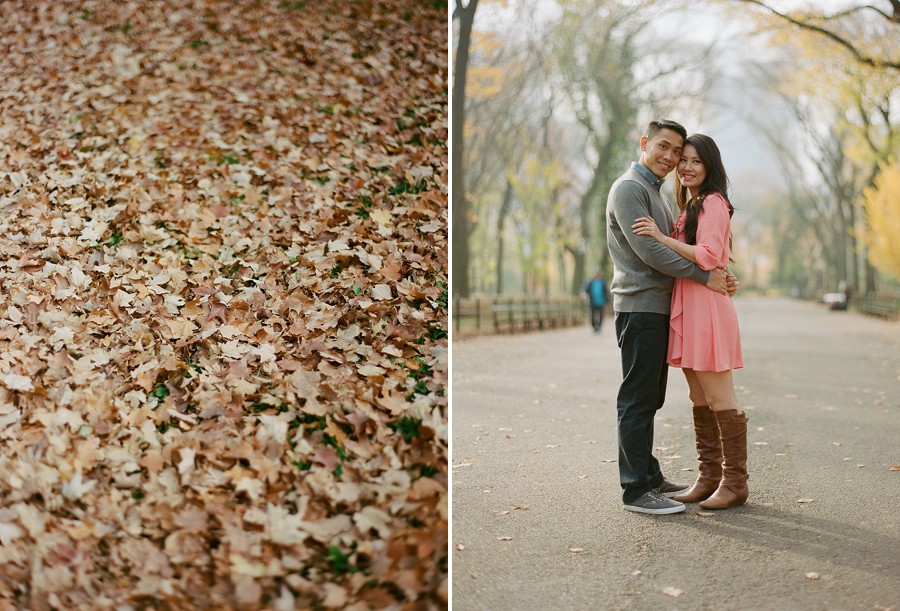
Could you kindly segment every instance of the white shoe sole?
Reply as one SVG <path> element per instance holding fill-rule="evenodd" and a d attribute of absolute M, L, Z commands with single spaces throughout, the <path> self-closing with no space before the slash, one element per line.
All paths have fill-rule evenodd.
<path fill-rule="evenodd" d="M 666 508 L 652 509 L 637 506 L 627 505 L 623 505 L 623 508 L 627 511 L 659 515 L 670 514 L 686 511 L 686 506 L 682 504 L 678 506 Z"/>

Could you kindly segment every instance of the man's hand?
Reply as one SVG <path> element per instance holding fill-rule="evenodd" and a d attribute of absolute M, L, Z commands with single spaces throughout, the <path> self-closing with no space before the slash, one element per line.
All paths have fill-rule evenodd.
<path fill-rule="evenodd" d="M 731 271 L 726 268 L 726 274 L 727 294 L 732 298 L 739 288 L 741 283 Z"/>
<path fill-rule="evenodd" d="M 716 292 L 727 295 L 726 269 L 716 268 L 711 270 L 709 278 L 706 284 L 707 288 Z"/>

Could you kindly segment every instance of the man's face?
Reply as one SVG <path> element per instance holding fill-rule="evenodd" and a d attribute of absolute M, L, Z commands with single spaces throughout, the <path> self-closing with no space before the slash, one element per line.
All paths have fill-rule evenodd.
<path fill-rule="evenodd" d="M 641 157 L 640 162 L 658 177 L 663 178 L 669 174 L 677 165 L 680 159 L 684 140 L 681 135 L 670 129 L 661 129 L 649 140 L 645 135 L 641 139 Z"/>

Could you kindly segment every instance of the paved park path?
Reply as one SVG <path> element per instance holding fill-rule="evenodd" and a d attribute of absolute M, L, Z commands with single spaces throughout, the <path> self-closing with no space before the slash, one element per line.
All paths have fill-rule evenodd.
<path fill-rule="evenodd" d="M 737 298 L 746 368 L 735 373 L 739 398 L 749 417 L 750 500 L 744 507 L 705 513 L 692 503 L 683 514 L 652 516 L 622 511 L 618 481 L 615 398 L 621 374 L 612 320 L 607 319 L 601 336 L 593 336 L 587 326 L 521 335 L 454 340 L 452 359 L 452 601 L 454 610 L 714 609 L 719 610 L 900 610 L 900 471 L 891 468 L 900 464 L 900 324 L 843 312 L 832 312 L 817 304 L 780 298 Z M 693 481 L 696 466 L 686 386 L 680 372 L 672 368 L 666 405 L 657 416 L 655 445 L 666 475 L 677 481 Z"/>

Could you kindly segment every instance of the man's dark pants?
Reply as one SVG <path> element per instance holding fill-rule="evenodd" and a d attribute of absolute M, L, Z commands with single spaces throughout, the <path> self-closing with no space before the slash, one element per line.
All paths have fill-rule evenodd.
<path fill-rule="evenodd" d="M 591 319 L 593 329 L 595 332 L 599 332 L 602 326 L 605 306 L 601 305 L 597 306 L 592 304 L 590 307 Z"/>
<path fill-rule="evenodd" d="M 623 501 L 627 504 L 632 502 L 653 488 L 662 484 L 663 479 L 658 460 L 653 456 L 654 418 L 657 411 L 662 407 L 665 397 L 668 369 L 666 361 L 669 327 L 669 315 L 665 314 L 633 312 L 615 312 L 615 323 L 618 344 L 621 350 L 623 377 L 617 400 L 620 480 L 623 490 Z"/>

